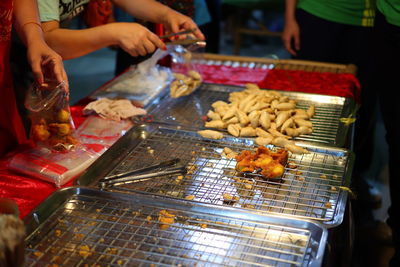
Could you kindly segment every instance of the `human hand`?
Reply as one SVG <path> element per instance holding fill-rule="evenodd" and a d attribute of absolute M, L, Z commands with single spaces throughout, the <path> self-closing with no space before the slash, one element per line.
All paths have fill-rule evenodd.
<path fill-rule="evenodd" d="M 298 24 L 296 20 L 292 20 L 294 21 L 286 21 L 282 35 L 282 39 L 284 46 L 289 53 L 294 56 L 297 56 L 297 52 L 296 51 L 300 50 L 300 29 Z"/>
<path fill-rule="evenodd" d="M 182 14 L 171 9 L 170 9 L 166 12 L 162 18 L 162 23 L 168 33 L 177 33 L 185 30 L 196 29 L 192 34 L 197 38 L 201 40 L 205 40 L 205 37 L 196 24 L 191 18 Z M 177 37 L 185 40 L 186 36 L 187 35 L 181 35 Z"/>
<path fill-rule="evenodd" d="M 160 38 L 145 27 L 137 23 L 110 23 L 112 24 L 110 29 L 112 34 L 116 40 L 116 43 L 124 50 L 132 56 L 136 57 L 140 55 L 144 56 L 153 52 L 158 48 L 165 50 L 167 49 L 165 44 L 161 40 Z"/>
<path fill-rule="evenodd" d="M 27 54 L 28 60 L 30 64 L 37 83 L 40 85 L 45 86 L 45 80 L 55 80 L 60 83 L 63 82 L 65 83 L 65 88 L 68 92 L 69 87 L 68 84 L 68 78 L 64 68 L 62 58 L 43 41 L 42 40 L 38 40 L 27 45 L 28 49 Z"/>

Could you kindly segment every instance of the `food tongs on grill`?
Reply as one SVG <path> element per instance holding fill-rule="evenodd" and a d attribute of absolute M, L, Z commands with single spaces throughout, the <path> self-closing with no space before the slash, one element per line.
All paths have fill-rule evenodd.
<path fill-rule="evenodd" d="M 103 188 L 138 182 L 144 181 L 153 178 L 169 176 L 179 174 L 185 175 L 188 169 L 184 166 L 177 166 L 180 160 L 181 159 L 174 159 L 166 161 L 157 164 L 142 168 L 110 176 L 105 177 L 99 181 L 99 187 Z"/>

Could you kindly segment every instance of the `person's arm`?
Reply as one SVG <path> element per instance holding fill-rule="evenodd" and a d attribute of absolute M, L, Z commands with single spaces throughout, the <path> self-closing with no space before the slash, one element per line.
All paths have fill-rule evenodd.
<path fill-rule="evenodd" d="M 160 38 L 145 27 L 137 23 L 111 23 L 86 29 L 61 29 L 58 20 L 53 20 L 42 22 L 42 27 L 45 34 L 46 41 L 55 51 L 61 55 L 63 59 L 70 59 L 79 57 L 95 51 L 102 48 L 115 45 L 119 46 L 128 53 L 133 56 L 144 55 L 154 52 L 156 48 L 165 49 L 167 48 Z M 175 33 L 184 30 L 193 28 L 197 29 L 194 33 L 196 37 L 204 40 L 204 36 L 198 29 L 196 24 L 189 17 L 177 12 L 172 9 L 153 0 L 115 0 L 114 4 L 118 5 L 136 18 L 143 19 L 151 22 L 163 24 L 167 31 Z"/>
<path fill-rule="evenodd" d="M 32 71 L 35 76 L 36 80 L 39 84 L 43 84 L 45 78 L 52 78 L 56 79 L 60 82 L 65 81 L 68 88 L 68 79 L 63 66 L 62 58 L 45 43 L 42 30 L 40 24 L 36 0 L 14 0 L 14 17 L 15 19 L 14 26 L 21 39 L 27 47 L 27 57 L 32 69 Z"/>
<path fill-rule="evenodd" d="M 285 7 L 285 13 L 284 20 L 285 20 L 283 33 L 282 34 L 282 38 L 284 46 L 290 54 L 296 56 L 296 51 L 300 49 L 300 31 L 295 15 L 296 8 L 297 4 L 297 0 L 286 0 Z"/>
<path fill-rule="evenodd" d="M 58 21 L 49 21 L 47 22 L 42 22 L 42 27 L 45 34 L 46 41 L 55 51 L 61 55 L 63 59 L 70 59 L 82 56 L 108 46 L 117 45 L 133 56 L 144 55 L 152 52 L 157 48 L 166 49 L 165 44 L 153 33 L 143 26 L 137 23 L 111 23 L 95 27 L 84 29 L 66 29 L 60 28 Z"/>
<path fill-rule="evenodd" d="M 193 34 L 198 38 L 204 40 L 205 38 L 194 21 L 189 17 L 182 14 L 154 0 L 113 0 L 114 3 L 122 8 L 134 17 L 156 23 L 162 24 L 166 29 L 168 31 L 172 33 L 177 33 L 183 30 L 193 29 L 197 29 Z"/>

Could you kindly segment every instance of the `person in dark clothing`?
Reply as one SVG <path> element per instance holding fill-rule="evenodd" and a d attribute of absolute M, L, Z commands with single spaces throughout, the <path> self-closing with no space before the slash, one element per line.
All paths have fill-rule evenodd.
<path fill-rule="evenodd" d="M 400 111 L 395 93 L 398 88 L 398 80 L 399 68 L 397 66 L 400 61 L 400 1 L 396 0 L 377 0 L 377 11 L 373 34 L 374 40 L 374 45 L 371 54 L 373 55 L 375 66 L 374 72 L 375 86 L 377 89 L 379 102 L 383 120 L 386 131 L 386 139 L 389 149 L 389 184 L 391 203 L 388 212 L 389 216 L 387 222 L 392 231 L 392 239 L 395 250 L 394 256 L 389 263 L 391 267 L 400 266 L 400 173 L 400 137 L 400 128 L 398 123 L 400 116 Z"/>
<path fill-rule="evenodd" d="M 285 47 L 294 59 L 298 59 L 345 64 L 355 64 L 357 68 L 357 77 L 361 86 L 361 104 L 356 117 L 353 149 L 356 157 L 351 186 L 353 191 L 358 195 L 355 204 L 355 218 L 357 222 L 365 223 L 373 221 L 372 212 L 372 206 L 380 205 L 381 199 L 380 194 L 373 194 L 365 176 L 372 161 L 377 104 L 376 90 L 372 85 L 373 71 L 370 45 L 372 41 L 372 31 L 375 11 L 375 7 L 372 1 L 357 0 L 336 2 L 320 0 L 286 0 L 285 25 L 282 37 Z"/>

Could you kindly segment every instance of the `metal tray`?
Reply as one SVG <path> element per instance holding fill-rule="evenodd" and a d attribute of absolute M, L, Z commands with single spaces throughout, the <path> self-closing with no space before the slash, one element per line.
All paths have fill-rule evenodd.
<path fill-rule="evenodd" d="M 313 123 L 313 133 L 310 135 L 304 135 L 294 138 L 297 140 L 319 143 L 341 147 L 344 147 L 349 137 L 349 132 L 350 126 L 340 122 L 340 119 L 347 117 L 354 112 L 355 106 L 355 102 L 348 98 L 313 94 L 294 92 L 279 91 L 282 95 L 286 95 L 293 99 L 297 100 L 297 106 L 304 109 L 308 108 L 310 104 L 314 104 L 316 108 L 316 114 L 311 120 Z M 189 96 L 176 99 L 171 98 L 165 94 L 164 98 L 155 100 L 148 108 L 150 114 L 154 117 L 154 121 L 164 123 L 186 125 L 194 127 L 203 128 L 204 124 L 203 118 L 211 108 L 211 104 L 218 100 L 227 101 L 230 92 L 239 91 L 243 90 L 243 87 L 227 85 L 207 84 L 203 84 L 198 90 Z"/>
<path fill-rule="evenodd" d="M 226 207 L 217 209 L 209 205 L 193 205 L 187 202 L 156 198 L 139 194 L 131 195 L 104 192 L 85 188 L 73 187 L 57 191 L 39 206 L 25 221 L 28 229 L 26 266 L 76 266 L 321 266 L 328 231 L 316 223 L 273 216 L 267 216 L 249 213 Z M 175 216 L 173 224 L 161 226 L 158 220 L 160 210 L 166 210 Z"/>
<path fill-rule="evenodd" d="M 132 128 L 80 176 L 75 182 L 81 185 L 97 186 L 97 181 L 105 176 L 117 174 L 136 169 L 174 158 L 180 158 L 183 163 L 191 169 L 186 175 L 182 176 L 177 175 L 168 177 L 156 178 L 144 181 L 112 187 L 106 190 L 125 192 L 137 192 L 182 199 L 194 196 L 193 202 L 209 203 L 220 206 L 226 206 L 223 199 L 223 194 L 228 193 L 241 199 L 232 206 L 237 208 L 277 214 L 283 214 L 306 219 L 318 220 L 328 227 L 336 226 L 342 222 L 348 193 L 340 187 L 347 186 L 349 182 L 353 163 L 353 154 L 344 149 L 311 145 L 306 146 L 312 153 L 301 155 L 291 154 L 281 182 L 272 182 L 259 179 L 254 180 L 250 188 L 247 181 L 241 180 L 234 168 L 237 161 L 220 156 L 224 147 L 228 147 L 237 152 L 255 147 L 252 139 L 235 138 L 227 136 L 220 140 L 204 139 L 195 132 L 180 126 L 173 127 L 152 124 L 137 126 Z"/>

